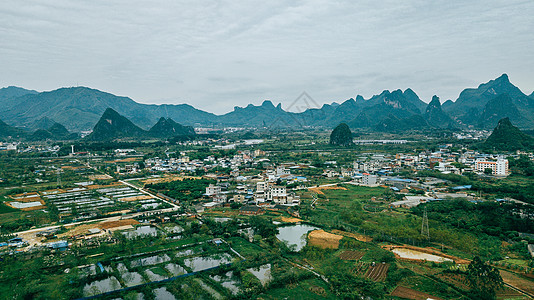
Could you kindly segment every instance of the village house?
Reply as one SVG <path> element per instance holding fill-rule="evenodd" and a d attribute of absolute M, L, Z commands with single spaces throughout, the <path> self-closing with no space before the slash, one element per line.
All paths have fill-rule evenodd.
<path fill-rule="evenodd" d="M 265 213 L 265 212 L 261 207 L 255 206 L 242 206 L 239 210 L 239 214 L 242 215 L 260 215 Z"/>
<path fill-rule="evenodd" d="M 220 188 L 222 187 L 217 185 L 211 184 L 207 187 L 206 186 L 206 191 L 205 195 L 208 196 L 214 196 L 220 194 L 222 189 Z"/>

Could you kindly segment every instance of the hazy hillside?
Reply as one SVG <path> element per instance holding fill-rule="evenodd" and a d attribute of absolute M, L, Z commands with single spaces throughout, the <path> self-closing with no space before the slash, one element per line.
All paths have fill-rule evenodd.
<path fill-rule="evenodd" d="M 459 127 L 492 128 L 500 118 L 509 117 L 521 128 L 534 129 L 534 95 L 527 96 L 511 83 L 507 75 L 503 74 L 499 78 L 480 85 L 476 88 L 464 89 L 456 101 L 449 100 L 441 105 L 436 95 L 428 105 L 422 101 L 412 89 L 390 91 L 386 90 L 365 100 L 361 95 L 339 103 L 326 104 L 319 108 L 311 108 L 299 113 L 285 111 L 280 104 L 276 106 L 270 101 L 264 101 L 262 105 L 256 106 L 251 104 L 245 107 L 235 107 L 233 111 L 223 115 L 217 115 L 197 109 L 188 104 L 168 105 L 150 105 L 138 103 L 131 99 L 84 87 L 61 88 L 53 91 L 39 93 L 15 87 L 11 87 L 0 89 L 0 101 L 4 108 L 0 112 L 0 118 L 7 122 L 16 126 L 31 129 L 46 129 L 56 122 L 62 124 L 70 131 L 77 132 L 93 128 L 107 108 L 111 108 L 144 130 L 148 130 L 163 117 L 175 120 L 186 126 L 210 126 L 263 127 L 272 128 L 277 127 L 294 128 L 306 126 L 330 128 L 343 121 L 353 128 L 376 128 L 385 125 L 391 126 L 403 119 L 407 122 L 415 116 L 422 115 L 424 120 L 431 126 L 437 128 Z"/>
<path fill-rule="evenodd" d="M 130 119 L 141 127 L 147 129 L 155 123 L 161 117 L 170 117 L 174 119 L 181 120 L 185 123 L 191 125 L 198 122 L 209 123 L 214 115 L 196 109 L 189 105 L 148 105 L 138 103 L 127 97 L 121 97 L 86 87 L 75 87 L 71 88 L 62 88 L 57 90 L 35 94 L 27 94 L 17 98 L 10 98 L 5 110 L 0 111 L 0 117 L 18 126 L 31 127 L 39 120 L 45 117 L 62 124 L 71 131 L 89 130 L 94 126 L 107 108 L 111 108 Z"/>

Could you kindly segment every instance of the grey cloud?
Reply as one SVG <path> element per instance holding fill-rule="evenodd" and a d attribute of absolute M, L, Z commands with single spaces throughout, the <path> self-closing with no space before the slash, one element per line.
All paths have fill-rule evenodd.
<path fill-rule="evenodd" d="M 534 2 L 521 0 L 430 1 L 422 0 L 394 1 L 325 1 L 199 1 L 191 3 L 169 0 L 153 1 L 5 0 L 0 3 L 0 86 L 15 85 L 38 90 L 49 90 L 63 86 L 84 85 L 127 96 L 144 103 L 161 103 L 162 99 L 174 103 L 186 102 L 200 108 L 219 113 L 231 111 L 235 105 L 258 104 L 265 98 L 288 105 L 305 90 L 318 102 L 342 101 L 360 93 L 367 98 L 385 89 L 412 88 L 426 102 L 436 93 L 444 100 L 456 98 L 462 89 L 508 73 L 512 81 L 526 92 L 534 90 L 534 33 Z"/>

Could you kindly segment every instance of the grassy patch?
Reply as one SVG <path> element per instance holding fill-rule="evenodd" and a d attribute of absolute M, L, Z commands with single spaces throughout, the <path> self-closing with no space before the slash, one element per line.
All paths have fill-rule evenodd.
<path fill-rule="evenodd" d="M 255 244 L 253 244 L 244 239 L 240 237 L 233 237 L 227 240 L 231 244 L 232 248 L 245 257 L 248 258 L 252 257 L 256 255 L 261 254 L 265 252 L 265 250 L 259 246 Z"/>
<path fill-rule="evenodd" d="M 503 262 L 515 265 L 524 267 L 528 266 L 529 262 L 530 261 L 526 260 L 510 258 L 511 259 L 506 259 L 501 262 Z"/>
<path fill-rule="evenodd" d="M 415 290 L 423 292 L 446 299 L 461 299 L 462 295 L 460 294 L 454 289 L 448 285 L 442 282 L 437 281 L 425 276 L 416 275 L 404 278 L 399 285 L 414 289 Z"/>
<path fill-rule="evenodd" d="M 168 272 L 161 267 L 159 266 L 154 267 L 150 268 L 150 272 L 151 271 L 155 274 L 165 277 L 169 277 L 171 275 Z"/>
<path fill-rule="evenodd" d="M 263 294 L 260 295 L 259 298 L 266 299 L 336 299 L 335 295 L 330 292 L 328 285 L 321 280 L 317 278 L 313 278 L 297 283 L 299 284 L 290 284 L 283 288 L 272 289 Z"/>
<path fill-rule="evenodd" d="M 30 227 L 35 226 L 40 226 L 45 224 L 49 224 L 51 221 L 48 214 L 40 210 L 24 212 L 25 211 L 16 210 L 13 212 L 8 212 L 1 214 L 0 220 L 0 224 L 2 227 L 3 232 L 12 232 L 30 229 Z"/>
<path fill-rule="evenodd" d="M 18 210 L 8 206 L 3 203 L 0 202 L 0 214 L 3 214 L 17 212 Z"/>

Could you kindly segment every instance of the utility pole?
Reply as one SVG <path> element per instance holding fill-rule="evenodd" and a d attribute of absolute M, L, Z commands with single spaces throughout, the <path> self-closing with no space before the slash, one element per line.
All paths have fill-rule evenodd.
<path fill-rule="evenodd" d="M 421 235 L 423 235 L 428 240 L 430 239 L 429 230 L 428 219 L 426 206 L 425 205 L 423 218 L 422 222 Z"/>

